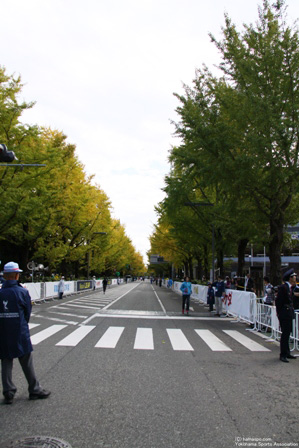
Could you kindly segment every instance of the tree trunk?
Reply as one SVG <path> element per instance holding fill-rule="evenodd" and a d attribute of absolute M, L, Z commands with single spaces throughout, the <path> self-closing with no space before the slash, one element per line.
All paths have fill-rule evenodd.
<path fill-rule="evenodd" d="M 238 243 L 238 260 L 237 275 L 238 277 L 242 277 L 245 263 L 245 252 L 247 245 L 249 241 L 248 239 L 241 239 Z"/>
<path fill-rule="evenodd" d="M 281 284 L 281 252 L 283 241 L 283 216 L 278 216 L 280 217 L 270 219 L 270 239 L 269 248 L 270 270 L 270 279 L 271 283 L 275 286 Z"/>
<path fill-rule="evenodd" d="M 189 271 L 188 261 L 185 261 L 184 264 L 184 277 L 189 276 L 189 274 L 188 269 Z"/>
<path fill-rule="evenodd" d="M 224 270 L 224 265 L 223 260 L 224 256 L 222 248 L 217 250 L 217 267 L 220 271 L 221 276 L 223 276 Z"/>
<path fill-rule="evenodd" d="M 223 260 L 224 256 L 223 243 L 222 233 L 220 229 L 217 229 L 216 234 L 216 251 L 217 263 L 217 267 L 220 271 L 220 274 L 223 275 L 224 268 L 224 264 Z"/>
<path fill-rule="evenodd" d="M 202 259 L 201 259 L 200 255 L 197 255 L 197 272 L 196 277 L 198 280 L 202 280 L 201 279 L 203 275 Z"/>
<path fill-rule="evenodd" d="M 191 256 L 188 260 L 189 272 L 189 276 L 190 280 L 193 280 L 193 260 Z"/>
<path fill-rule="evenodd" d="M 203 263 L 204 275 L 207 280 L 211 279 L 210 278 L 210 270 L 209 265 L 208 252 L 208 248 L 206 244 L 203 247 Z"/>

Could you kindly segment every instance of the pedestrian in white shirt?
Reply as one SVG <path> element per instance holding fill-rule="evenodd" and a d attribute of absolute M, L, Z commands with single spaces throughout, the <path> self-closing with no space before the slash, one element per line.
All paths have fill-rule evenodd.
<path fill-rule="evenodd" d="M 61 299 L 63 298 L 63 294 L 65 289 L 65 285 L 64 276 L 62 276 L 59 282 L 58 287 L 58 295 L 59 297 L 57 298 Z"/>

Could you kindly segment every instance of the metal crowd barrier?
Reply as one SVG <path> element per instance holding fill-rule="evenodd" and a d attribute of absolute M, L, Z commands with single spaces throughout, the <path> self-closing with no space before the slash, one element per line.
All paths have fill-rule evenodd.
<path fill-rule="evenodd" d="M 257 307 L 256 324 L 254 330 L 261 332 L 267 332 L 271 333 L 269 336 L 269 340 L 274 340 L 279 341 L 281 336 L 280 324 L 278 319 L 275 306 L 267 305 L 263 303 L 256 303 Z M 293 321 L 293 329 L 290 338 L 291 346 L 290 350 L 299 350 L 299 312 L 295 312 L 295 318 Z"/>
<path fill-rule="evenodd" d="M 235 317 L 237 322 L 245 322 L 251 324 L 251 330 L 256 331 L 263 332 L 268 335 L 268 340 L 274 340 L 279 341 L 281 336 L 280 326 L 276 311 L 275 305 L 271 306 L 266 304 L 252 293 L 249 299 L 248 295 L 245 297 L 237 297 L 239 300 L 240 307 L 238 307 L 238 300 L 234 307 L 231 306 L 231 299 L 236 300 L 233 296 L 235 292 L 227 289 L 225 298 L 223 301 L 223 311 L 226 315 Z M 295 314 L 295 318 L 293 321 L 293 328 L 290 339 L 291 343 L 291 350 L 299 350 L 299 309 Z M 199 285 L 193 285 L 193 294 L 190 299 L 196 303 L 206 303 L 206 287 Z M 174 282 L 172 287 L 173 291 L 180 294 L 180 289 L 179 289 L 181 282 Z M 241 292 L 242 295 L 247 293 Z"/>

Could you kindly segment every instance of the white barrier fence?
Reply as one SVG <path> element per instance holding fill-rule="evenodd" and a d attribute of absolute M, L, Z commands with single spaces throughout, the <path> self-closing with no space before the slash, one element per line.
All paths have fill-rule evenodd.
<path fill-rule="evenodd" d="M 254 293 L 227 289 L 223 303 L 223 311 L 229 316 L 236 317 L 238 320 L 247 322 L 253 325 L 253 330 L 270 333 L 269 340 L 279 340 L 281 334 L 279 322 L 276 312 L 276 307 L 260 303 L 262 299 L 258 299 Z M 191 298 L 196 302 L 206 304 L 208 287 L 201 285 L 192 285 L 192 291 Z M 293 322 L 293 330 L 291 336 L 291 340 L 293 344 L 292 349 L 299 350 L 299 312 L 295 312 L 295 319 Z M 183 282 L 174 282 L 173 286 L 173 290 L 181 295 L 180 287 Z"/>
<path fill-rule="evenodd" d="M 223 302 L 223 311 L 230 315 L 253 324 L 255 323 L 256 313 L 257 313 L 256 306 L 257 299 L 255 294 L 250 292 L 246 292 L 228 289 L 226 292 L 225 298 Z M 192 293 L 191 298 L 199 302 L 203 303 L 207 303 L 207 295 L 208 287 L 201 285 L 192 285 Z M 182 282 L 174 282 L 174 290 L 181 294 L 180 289 Z"/>
<path fill-rule="evenodd" d="M 58 288 L 59 282 L 56 281 L 52 282 L 28 283 L 22 285 L 29 291 L 32 301 L 32 303 L 36 303 L 58 297 Z M 64 281 L 64 296 L 78 293 L 94 289 L 99 289 L 103 287 L 103 280 L 83 280 L 79 281 Z M 123 283 L 123 279 L 109 279 L 108 283 L 108 287 Z"/>

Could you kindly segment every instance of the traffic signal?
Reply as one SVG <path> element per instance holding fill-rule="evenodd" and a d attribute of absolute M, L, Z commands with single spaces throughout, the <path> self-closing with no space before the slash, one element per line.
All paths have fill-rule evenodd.
<path fill-rule="evenodd" d="M 0 162 L 3 162 L 8 163 L 13 162 L 13 160 L 17 159 L 14 152 L 12 151 L 8 151 L 8 150 L 5 144 L 0 144 Z"/>

